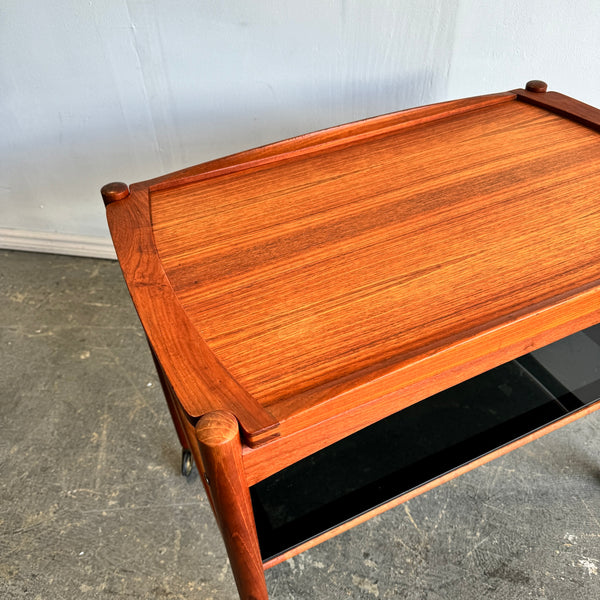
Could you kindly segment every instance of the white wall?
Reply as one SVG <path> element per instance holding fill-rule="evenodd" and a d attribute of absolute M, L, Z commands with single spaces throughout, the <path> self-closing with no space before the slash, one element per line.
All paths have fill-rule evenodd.
<path fill-rule="evenodd" d="M 447 89 L 450 98 L 521 87 L 530 79 L 541 79 L 549 83 L 549 89 L 559 91 L 600 108 L 600 0 L 460 0 L 454 35 L 454 46 Z"/>
<path fill-rule="evenodd" d="M 226 154 L 334 124 L 426 103 L 520 87 L 530 78 L 544 78 L 554 88 L 600 107 L 600 79 L 598 75 L 600 13 L 598 0 L 494 0 L 232 0 L 228 1 L 178 0 L 2 0 L 0 10 L 0 245 L 19 247 L 19 239 L 48 238 L 60 252 L 59 238 L 82 240 L 83 253 L 102 254 L 97 245 L 85 245 L 86 240 L 109 244 L 99 187 L 110 180 L 134 182 Z"/>

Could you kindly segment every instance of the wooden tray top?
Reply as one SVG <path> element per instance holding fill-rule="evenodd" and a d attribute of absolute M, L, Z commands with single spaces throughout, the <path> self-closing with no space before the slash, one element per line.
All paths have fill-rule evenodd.
<path fill-rule="evenodd" d="M 114 186 L 105 197 L 111 230 L 129 288 L 152 345 L 185 409 L 194 417 L 219 407 L 233 411 L 240 422 L 248 445 L 258 445 L 276 436 L 294 433 L 325 419 L 364 409 L 358 427 L 517 356 L 600 321 L 600 160 L 599 111 L 566 97 L 531 88 L 404 111 L 300 137 L 131 186 L 131 193 Z"/>

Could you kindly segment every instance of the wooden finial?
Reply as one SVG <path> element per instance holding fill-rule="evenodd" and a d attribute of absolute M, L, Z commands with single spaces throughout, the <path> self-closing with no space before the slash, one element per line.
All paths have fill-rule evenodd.
<path fill-rule="evenodd" d="M 104 185 L 101 190 L 101 194 L 105 205 L 106 206 L 114 202 L 125 198 L 129 196 L 130 192 L 127 184 L 120 182 L 115 182 Z"/>
<path fill-rule="evenodd" d="M 530 92 L 538 93 L 542 93 L 546 92 L 548 87 L 546 83 L 540 80 L 533 80 L 526 83 L 526 90 Z"/>
<path fill-rule="evenodd" d="M 208 446 L 219 446 L 223 444 L 229 444 L 239 436 L 239 426 L 237 421 L 233 415 L 226 411 L 217 410 L 203 416 L 198 422 L 196 426 L 196 433 L 201 443 Z"/>

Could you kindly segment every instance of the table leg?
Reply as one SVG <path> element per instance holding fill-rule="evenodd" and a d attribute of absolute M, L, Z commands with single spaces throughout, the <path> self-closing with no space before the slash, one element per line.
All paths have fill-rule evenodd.
<path fill-rule="evenodd" d="M 242 459 L 242 450 L 238 422 L 232 414 L 224 411 L 216 411 L 201 417 L 196 426 L 196 433 L 203 465 L 205 470 L 204 476 L 211 498 L 217 521 L 222 533 L 241 600 L 268 600 L 268 595 L 248 485 L 245 478 Z"/>
<path fill-rule="evenodd" d="M 152 355 L 162 389 L 171 415 L 172 420 L 178 436 L 181 445 L 184 450 L 190 450 L 190 444 L 187 437 L 183 423 L 181 421 L 181 417 L 175 404 L 176 402 L 173 392 L 160 364 L 151 348 Z"/>

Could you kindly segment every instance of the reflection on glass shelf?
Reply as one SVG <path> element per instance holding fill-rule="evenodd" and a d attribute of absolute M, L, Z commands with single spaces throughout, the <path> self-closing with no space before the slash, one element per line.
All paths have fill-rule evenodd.
<path fill-rule="evenodd" d="M 524 364 L 528 364 L 531 371 L 537 373 L 543 380 L 545 372 L 547 379 L 551 377 L 555 382 L 554 386 L 550 388 L 551 393 L 558 397 L 569 394 L 574 397 L 575 401 L 585 404 L 592 402 L 598 398 L 598 382 L 600 378 L 600 325 L 577 333 L 533 352 L 519 360 Z M 528 359 L 536 361 L 539 365 L 537 369 Z"/>
<path fill-rule="evenodd" d="M 600 325 L 578 333 L 496 368 L 416 404 L 324 449 L 253 486 L 251 492 L 263 560 L 267 560 L 369 510 L 554 421 L 600 398 Z"/>

